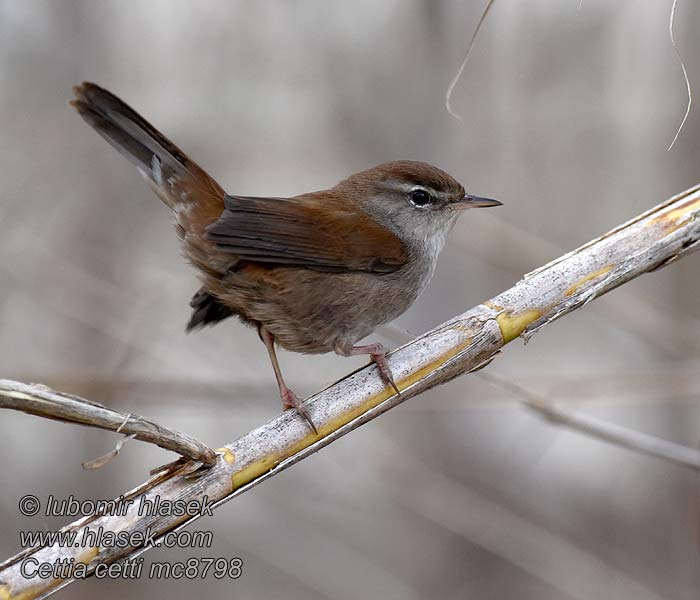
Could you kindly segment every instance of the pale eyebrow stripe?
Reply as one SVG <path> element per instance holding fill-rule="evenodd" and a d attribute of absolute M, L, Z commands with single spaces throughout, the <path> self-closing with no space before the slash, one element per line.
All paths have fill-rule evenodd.
<path fill-rule="evenodd" d="M 447 194 L 444 192 L 438 191 L 428 185 L 393 180 L 389 180 L 380 183 L 379 186 L 388 189 L 399 190 L 404 192 L 408 192 L 414 189 L 422 189 L 430 193 L 435 196 L 441 197 Z"/>

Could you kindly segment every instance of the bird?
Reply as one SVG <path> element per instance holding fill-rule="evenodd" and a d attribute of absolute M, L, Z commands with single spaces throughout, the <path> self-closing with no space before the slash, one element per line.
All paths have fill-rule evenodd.
<path fill-rule="evenodd" d="M 468 194 L 459 182 L 443 170 L 424 162 L 405 160 L 389 161 L 350 175 L 331 188 L 288 197 L 243 196 L 228 194 L 211 176 L 137 112 L 111 92 L 90 81 L 74 86 L 71 104 L 90 126 L 135 166 L 158 197 L 169 208 L 185 259 L 195 268 L 200 284 L 190 303 L 192 312 L 185 331 L 191 332 L 235 316 L 256 329 L 269 355 L 284 409 L 295 409 L 318 434 L 307 407 L 285 383 L 274 346 L 305 354 L 336 353 L 341 356 L 368 355 L 386 383 L 399 393 L 386 358 L 387 349 L 380 343 L 357 344 L 379 327 L 404 313 L 422 293 L 434 273 L 437 259 L 458 216 L 467 209 L 502 205 L 500 201 Z"/>

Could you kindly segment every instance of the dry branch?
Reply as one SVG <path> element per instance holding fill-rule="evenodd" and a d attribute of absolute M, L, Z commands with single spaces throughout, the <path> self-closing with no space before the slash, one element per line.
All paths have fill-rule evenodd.
<path fill-rule="evenodd" d="M 124 414 L 89 400 L 65 393 L 55 391 L 43 385 L 35 384 L 26 384 L 10 380 L 0 379 L 0 409 L 13 409 L 30 414 L 60 421 L 109 430 L 174 451 L 187 458 L 211 466 L 216 462 L 216 453 L 205 445 L 189 436 L 167 428 L 138 415 Z"/>
<path fill-rule="evenodd" d="M 700 470 L 700 451 L 648 434 L 617 425 L 600 419 L 560 408 L 544 398 L 525 389 L 515 383 L 487 373 L 479 373 L 480 378 L 520 398 L 525 405 L 550 422 L 612 444 L 667 461 L 696 471 Z"/>
<path fill-rule="evenodd" d="M 599 238 L 527 275 L 510 289 L 456 317 L 391 353 L 388 360 L 402 396 L 397 397 L 383 383 L 374 366 L 365 367 L 309 399 L 307 406 L 320 433 L 316 435 L 310 431 L 304 420 L 290 411 L 220 449 L 220 460 L 211 468 L 186 475 L 180 471 L 157 476 L 127 494 L 126 499 L 141 497 L 186 501 L 207 499 L 219 506 L 292 465 L 410 397 L 487 364 L 505 344 L 520 336 L 528 338 L 541 327 L 639 275 L 659 268 L 698 248 L 700 241 L 700 190 L 700 185 L 678 195 Z M 24 579 L 20 570 L 23 561 L 29 557 L 46 564 L 65 557 L 88 565 L 89 572 L 100 563 L 110 563 L 124 557 L 134 557 L 149 548 L 78 547 L 64 548 L 54 546 L 26 549 L 0 565 L 0 600 L 40 598 L 68 584 L 71 580 Z M 138 516 L 137 504 L 123 516 L 90 516 L 64 527 L 79 532 L 78 542 L 85 537 L 85 527 L 109 531 L 153 532 L 159 537 L 192 523 L 198 517 Z"/>

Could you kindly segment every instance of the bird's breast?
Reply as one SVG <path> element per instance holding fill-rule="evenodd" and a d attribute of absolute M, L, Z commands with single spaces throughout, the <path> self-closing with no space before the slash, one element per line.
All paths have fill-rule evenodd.
<path fill-rule="evenodd" d="M 246 321 L 263 324 L 275 337 L 279 345 L 289 350 L 306 353 L 323 353 L 333 351 L 340 340 L 352 344 L 369 335 L 378 327 L 396 318 L 411 306 L 428 282 L 433 270 L 432 261 L 421 258 L 412 260 L 399 270 L 392 273 L 376 274 L 363 272 L 335 273 L 319 272 L 303 268 L 243 268 L 233 273 L 218 287 L 217 296 Z"/>

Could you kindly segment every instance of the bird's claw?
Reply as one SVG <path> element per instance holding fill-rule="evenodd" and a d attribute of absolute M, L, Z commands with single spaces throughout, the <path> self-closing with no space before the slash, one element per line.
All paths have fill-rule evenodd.
<path fill-rule="evenodd" d="M 370 355 L 373 362 L 377 364 L 382 379 L 392 387 L 398 396 L 402 396 L 393 378 L 393 376 L 386 357 L 386 353 L 374 353 Z"/>
<path fill-rule="evenodd" d="M 283 389 L 285 390 L 281 390 L 281 395 L 283 407 L 283 410 L 295 409 L 299 415 L 300 415 L 304 418 L 316 435 L 318 435 L 318 431 L 312 420 L 307 408 L 305 407 L 303 403 L 293 391 L 288 388 Z"/>

